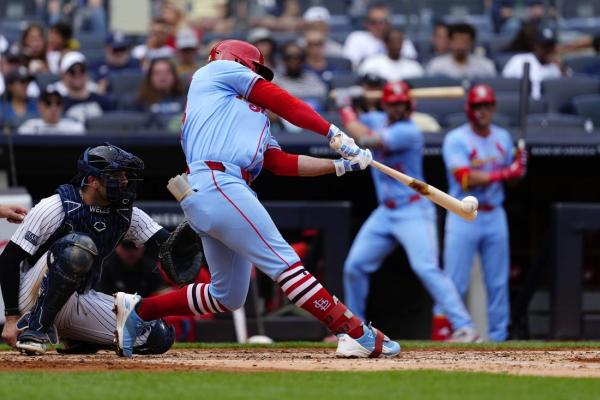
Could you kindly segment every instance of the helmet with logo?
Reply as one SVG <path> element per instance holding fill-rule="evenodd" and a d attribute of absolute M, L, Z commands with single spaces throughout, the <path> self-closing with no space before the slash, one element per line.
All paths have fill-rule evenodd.
<path fill-rule="evenodd" d="M 260 50 L 253 45 L 245 41 L 229 39 L 221 41 L 218 43 L 210 50 L 209 61 L 224 60 L 235 61 L 245 66 L 260 75 L 270 82 L 273 78 L 273 72 L 267 67 L 265 65 L 264 57 Z"/>
<path fill-rule="evenodd" d="M 473 121 L 476 119 L 473 106 L 483 104 L 489 104 L 496 105 L 496 97 L 493 88 L 488 85 L 483 84 L 479 84 L 472 87 L 469 91 L 467 97 L 467 101 L 465 105 L 465 110 L 467 117 L 469 121 Z"/>
<path fill-rule="evenodd" d="M 106 186 L 107 198 L 112 205 L 126 207 L 131 206 L 136 197 L 137 185 L 141 181 L 144 168 L 144 163 L 140 158 L 118 147 L 107 142 L 102 145 L 87 148 L 80 157 L 78 161 L 78 179 L 81 186 L 86 185 L 88 176 L 100 177 Z M 119 173 L 125 172 L 124 176 Z"/>
<path fill-rule="evenodd" d="M 407 83 L 403 81 L 397 82 L 388 82 L 383 86 L 382 101 L 383 104 L 398 103 L 408 103 L 409 107 L 408 108 L 409 112 L 412 112 L 413 108 L 413 100 L 410 93 L 410 87 Z"/>

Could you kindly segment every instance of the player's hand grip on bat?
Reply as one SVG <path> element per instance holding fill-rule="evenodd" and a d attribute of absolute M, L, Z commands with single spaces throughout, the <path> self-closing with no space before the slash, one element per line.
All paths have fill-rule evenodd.
<path fill-rule="evenodd" d="M 506 180 L 510 180 L 519 179 L 525 176 L 527 168 L 528 156 L 527 150 L 523 147 L 517 149 L 513 162 L 507 167 L 494 171 L 490 173 L 490 182 L 496 182 Z"/>
<path fill-rule="evenodd" d="M 373 160 L 371 152 L 367 149 L 368 150 L 363 150 L 356 156 L 349 160 L 343 158 L 334 160 L 334 164 L 337 176 L 341 176 L 348 172 L 363 170 L 369 166 Z"/>
<path fill-rule="evenodd" d="M 343 158 L 350 159 L 360 154 L 363 150 L 355 143 L 354 139 L 349 136 L 342 131 L 336 126 L 332 124 L 329 129 L 327 137 L 330 141 L 330 148 L 332 149 L 342 156 Z"/>

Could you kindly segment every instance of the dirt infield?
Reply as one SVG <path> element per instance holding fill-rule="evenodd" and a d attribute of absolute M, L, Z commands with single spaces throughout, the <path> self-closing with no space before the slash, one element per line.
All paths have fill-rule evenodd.
<path fill-rule="evenodd" d="M 242 372 L 265 371 L 359 371 L 416 370 L 425 369 L 434 370 L 502 373 L 517 375 L 555 376 L 572 377 L 593 377 L 600 378 L 600 351 L 584 350 L 459 350 L 452 349 L 436 350 L 404 350 L 399 357 L 391 359 L 336 359 L 332 349 L 245 349 L 241 350 L 221 349 L 203 350 L 173 350 L 162 356 L 137 356 L 131 360 L 119 358 L 113 353 L 101 352 L 95 355 L 77 356 L 65 356 L 52 351 L 43 356 L 24 356 L 12 351 L 0 352 L 0 371 L 39 370 L 71 371 L 78 370 L 101 371 L 107 370 L 186 371 L 237 371 Z"/>

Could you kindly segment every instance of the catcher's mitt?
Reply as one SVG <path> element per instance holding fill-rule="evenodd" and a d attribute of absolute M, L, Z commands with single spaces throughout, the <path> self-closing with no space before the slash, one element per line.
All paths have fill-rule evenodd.
<path fill-rule="evenodd" d="M 172 232 L 167 240 L 161 246 L 159 254 L 159 259 L 163 271 L 172 282 L 180 286 L 194 282 L 199 272 L 201 265 L 204 260 L 203 248 L 199 236 L 193 230 L 187 221 L 184 221 Z"/>

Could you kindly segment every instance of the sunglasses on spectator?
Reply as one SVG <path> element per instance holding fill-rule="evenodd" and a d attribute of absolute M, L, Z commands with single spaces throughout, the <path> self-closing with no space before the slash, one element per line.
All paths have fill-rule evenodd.
<path fill-rule="evenodd" d="M 86 73 L 86 69 L 85 66 L 81 65 L 76 65 L 78 66 L 74 66 L 68 70 L 67 69 L 67 74 L 74 76 L 75 75 L 80 74 L 84 74 Z"/>
<path fill-rule="evenodd" d="M 389 23 L 389 19 L 385 18 L 378 18 L 380 19 L 373 18 L 369 18 L 368 21 L 369 24 L 385 24 Z"/>

